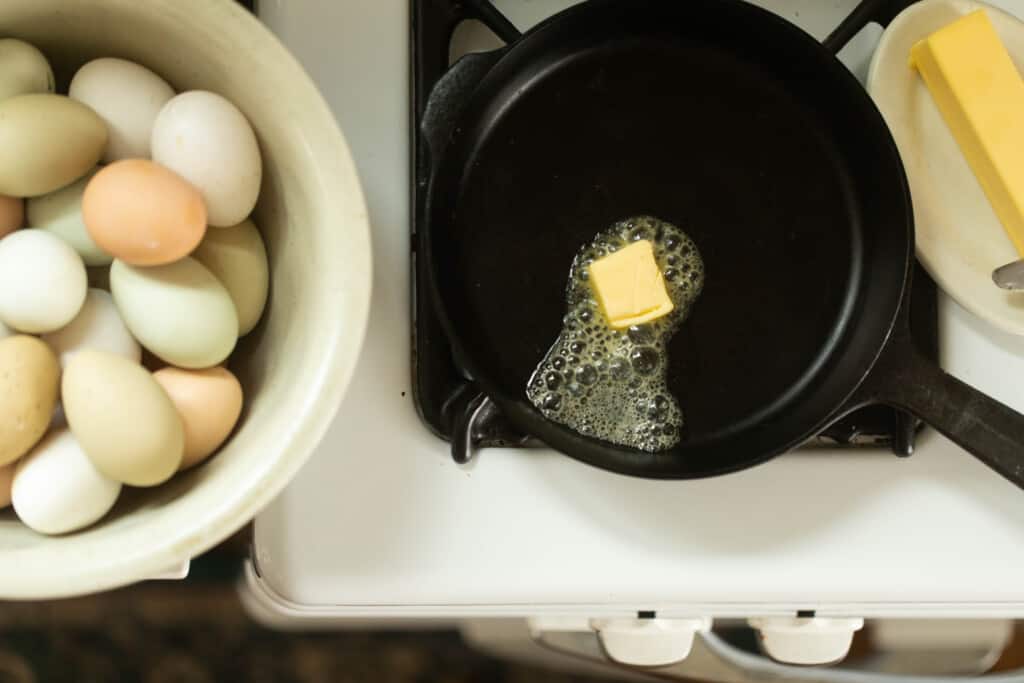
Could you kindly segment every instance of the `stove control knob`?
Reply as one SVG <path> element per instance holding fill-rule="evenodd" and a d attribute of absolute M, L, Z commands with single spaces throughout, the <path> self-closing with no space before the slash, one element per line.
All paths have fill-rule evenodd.
<path fill-rule="evenodd" d="M 690 653 L 696 632 L 710 629 L 711 622 L 709 618 L 672 619 L 656 618 L 614 618 L 591 620 L 591 626 L 597 633 L 605 652 L 610 659 L 621 664 L 643 667 L 658 667 L 671 665 L 683 661 Z"/>
<path fill-rule="evenodd" d="M 768 617 L 749 620 L 750 625 L 758 631 L 763 650 L 776 661 L 789 664 L 810 665 L 830 664 L 840 661 L 849 653 L 854 633 L 863 627 L 865 620 L 857 618 L 784 617 Z"/>

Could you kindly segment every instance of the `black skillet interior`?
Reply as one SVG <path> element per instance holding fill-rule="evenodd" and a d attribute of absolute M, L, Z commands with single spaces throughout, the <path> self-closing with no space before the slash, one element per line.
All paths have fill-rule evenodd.
<path fill-rule="evenodd" d="M 909 201 L 900 163 L 881 117 L 853 76 L 813 39 L 772 14 L 733 0 L 677 2 L 598 0 L 569 11 L 526 36 L 487 75 L 454 131 L 431 187 L 428 258 L 432 261 L 440 310 L 455 351 L 477 381 L 517 425 L 570 455 L 616 471 L 666 477 L 706 476 L 754 464 L 801 441 L 830 419 L 866 372 L 893 325 L 913 247 Z M 678 449 L 654 456 L 595 442 L 547 421 L 524 400 L 526 380 L 559 332 L 569 265 L 577 249 L 610 223 L 637 214 L 651 214 L 680 225 L 694 238 L 705 260 L 708 280 L 691 316 L 670 344 L 670 387 L 685 411 L 689 430 Z"/>

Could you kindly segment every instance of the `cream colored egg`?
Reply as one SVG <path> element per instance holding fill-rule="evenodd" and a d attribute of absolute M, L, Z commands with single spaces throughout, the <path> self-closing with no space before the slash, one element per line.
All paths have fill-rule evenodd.
<path fill-rule="evenodd" d="M 14 474 L 16 469 L 17 462 L 13 462 L 5 466 L 0 467 L 0 509 L 8 507 L 11 503 L 12 486 Z"/>
<path fill-rule="evenodd" d="M 256 137 L 247 119 L 231 102 L 219 95 L 204 91 L 189 91 L 172 98 L 160 112 L 154 125 L 151 143 L 152 159 L 178 173 L 200 190 L 206 203 L 209 225 L 221 227 L 236 225 L 249 216 L 257 201 L 262 177 L 262 162 Z"/>
<path fill-rule="evenodd" d="M 0 319 L 8 326 L 18 331 L 35 334 L 54 331 L 70 323 L 80 310 L 86 296 L 87 278 L 85 267 L 77 253 L 58 237 L 46 231 L 35 229 L 27 229 L 14 232 L 0 240 Z"/>
<path fill-rule="evenodd" d="M 34 197 L 52 192 L 79 179 L 95 166 L 100 159 L 107 140 L 107 129 L 102 119 L 86 105 L 63 96 L 50 94 L 27 94 L 0 100 L 0 181 L 0 194 L 18 197 Z"/>
<path fill-rule="evenodd" d="M 239 336 L 245 336 L 256 326 L 263 312 L 267 299 L 269 284 L 269 271 L 267 255 L 263 241 L 258 230 L 251 220 L 247 219 L 238 225 L 224 229 L 209 230 L 193 256 L 210 270 L 227 289 L 236 308 L 239 320 Z"/>
<path fill-rule="evenodd" d="M 17 39 L 0 39 L 0 100 L 22 94 L 39 93 L 51 93 L 56 89 L 52 69 L 44 55 L 33 45 Z"/>
<path fill-rule="evenodd" d="M 100 289 L 90 289 L 79 313 L 71 323 L 57 331 L 43 336 L 43 341 L 47 343 L 58 357 L 62 367 L 66 367 L 70 359 L 75 353 L 88 349 L 107 352 L 120 356 L 137 363 L 141 362 L 141 348 L 123 322 L 110 294 Z"/>
<path fill-rule="evenodd" d="M 190 256 L 174 263 L 152 267 L 135 267 L 115 259 L 110 272 L 111 293 L 123 319 L 134 337 L 147 349 L 171 365 L 192 369 L 211 367 L 224 361 L 234 348 L 238 334 L 238 317 L 228 291 L 206 267 Z"/>
<path fill-rule="evenodd" d="M 75 354 L 65 368 L 61 385 L 63 410 L 71 431 L 98 470 L 111 479 L 134 486 L 152 486 L 167 481 L 180 466 L 184 450 L 184 434 L 182 422 L 171 400 L 149 372 L 136 363 L 116 355 L 100 351 L 84 350 Z"/>
<path fill-rule="evenodd" d="M 200 370 L 186 370 L 170 367 L 156 371 L 153 377 L 165 390 L 181 416 L 185 432 L 185 450 L 180 469 L 187 469 L 203 461 L 218 449 L 231 433 L 241 413 L 243 398 L 242 388 L 236 377 L 226 368 L 217 367 Z"/>
<path fill-rule="evenodd" d="M 19 335 L 0 339 L 0 465 L 5 465 L 21 457 L 42 437 L 50 423 L 57 402 L 60 370 L 57 360 L 52 351 L 42 341 L 30 336 Z"/>
<path fill-rule="evenodd" d="M 0 238 L 21 227 L 24 223 L 25 211 L 24 201 L 20 198 L 10 197 L 4 195 L 0 195 Z"/>
<path fill-rule="evenodd" d="M 102 160 L 107 163 L 123 159 L 148 159 L 150 155 L 150 142 L 153 125 L 161 109 L 174 95 L 173 89 L 159 76 L 145 67 L 127 60 L 106 57 L 93 60 L 81 67 L 70 83 L 69 96 L 89 106 L 106 122 L 109 134 L 108 142 Z"/>
<path fill-rule="evenodd" d="M 64 428 L 51 431 L 16 467 L 11 493 L 14 509 L 20 520 L 37 532 L 50 535 L 67 533 L 87 527 L 102 518 L 114 505 L 122 488 L 121 484 L 100 473 L 68 430 Z"/>
<path fill-rule="evenodd" d="M 86 266 L 108 266 L 114 258 L 101 249 L 90 236 L 83 221 L 82 208 L 82 200 L 85 189 L 89 181 L 99 169 L 95 167 L 80 179 L 69 185 L 56 191 L 27 201 L 27 224 L 31 227 L 42 229 L 52 233 L 62 239 L 79 254 Z"/>

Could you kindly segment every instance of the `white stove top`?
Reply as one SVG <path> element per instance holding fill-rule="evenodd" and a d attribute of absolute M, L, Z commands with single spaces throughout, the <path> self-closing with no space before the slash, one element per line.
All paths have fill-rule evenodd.
<path fill-rule="evenodd" d="M 305 64 L 333 106 L 352 146 L 365 186 L 374 227 L 375 275 L 372 316 L 360 368 L 337 418 L 314 457 L 282 495 L 257 518 L 254 547 L 258 587 L 282 608 L 309 615 L 417 616 L 574 614 L 613 615 L 654 608 L 660 614 L 755 615 L 816 608 L 819 614 L 880 615 L 1024 615 L 1024 494 L 933 432 L 922 438 L 915 456 L 902 460 L 880 452 L 794 452 L 755 469 L 716 479 L 687 482 L 634 480 L 592 469 L 552 452 L 487 450 L 468 468 L 453 464 L 446 445 L 427 432 L 416 415 L 410 391 L 409 145 L 408 0 L 324 3 L 319 0 L 261 0 L 260 15 Z M 1024 340 L 1000 334 L 945 299 L 940 302 L 944 366 L 961 378 L 1024 411 Z M 854 0 L 761 0 L 821 38 L 855 5 Z M 566 0 L 503 0 L 496 3 L 522 28 L 570 3 Z M 877 33 L 863 35 L 846 55 L 856 72 L 863 69 Z M 1017 0 L 997 2 L 1012 11 Z"/>

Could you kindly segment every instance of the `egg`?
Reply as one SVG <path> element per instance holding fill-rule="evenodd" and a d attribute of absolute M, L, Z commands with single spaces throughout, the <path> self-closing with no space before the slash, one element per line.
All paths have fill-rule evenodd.
<path fill-rule="evenodd" d="M 201 462 L 217 450 L 231 433 L 241 413 L 243 398 L 242 386 L 236 378 L 227 368 L 217 367 L 200 370 L 189 370 L 170 367 L 154 372 L 153 377 L 164 389 L 174 404 L 183 423 L 185 434 L 185 448 L 180 470 L 187 469 Z"/>
<path fill-rule="evenodd" d="M 106 122 L 109 135 L 102 159 L 106 163 L 129 158 L 142 159 L 149 158 L 151 136 L 154 122 L 161 109 L 174 95 L 173 88 L 159 76 L 145 67 L 127 60 L 106 57 L 90 61 L 78 70 L 70 83 L 69 96 L 89 106 Z"/>
<path fill-rule="evenodd" d="M 66 326 L 55 332 L 43 336 L 42 340 L 47 343 L 58 357 L 61 367 L 66 367 L 70 359 L 75 353 L 87 349 L 105 351 L 125 358 L 136 363 L 141 362 L 141 347 L 131 335 L 121 318 L 110 293 L 99 289 L 89 289 L 84 303 L 78 315 Z"/>
<path fill-rule="evenodd" d="M 13 462 L 5 466 L 0 467 L 0 509 L 8 507 L 11 503 L 12 485 L 17 462 Z"/>
<path fill-rule="evenodd" d="M 17 39 L 0 39 L 0 101 L 20 94 L 41 93 L 51 93 L 56 89 L 52 69 L 44 55 L 32 45 Z"/>
<path fill-rule="evenodd" d="M 57 402 L 60 371 L 56 357 L 46 344 L 34 337 L 18 335 L 0 339 L 0 465 L 5 465 L 21 457 L 42 437 L 50 423 Z"/>
<path fill-rule="evenodd" d="M 148 371 L 136 363 L 120 356 L 100 351 L 83 350 L 71 357 L 64 371 L 61 385 L 62 405 L 70 430 L 98 470 L 111 479 L 133 486 L 153 486 L 164 482 L 177 471 L 184 453 L 184 433 L 182 421 L 169 397 Z"/>
<path fill-rule="evenodd" d="M 193 255 L 195 259 L 207 267 L 227 289 L 238 313 L 240 337 L 247 334 L 257 325 L 266 304 L 269 285 L 269 270 L 266 250 L 259 231 L 248 218 L 237 226 L 209 231 Z"/>
<path fill-rule="evenodd" d="M 49 193 L 73 182 L 87 173 L 100 159 L 107 140 L 107 129 L 102 119 L 88 107 L 67 97 L 51 94 L 26 94 L 0 100 L 0 174 L 0 194 L 19 197 L 33 197 Z"/>
<path fill-rule="evenodd" d="M 110 281 L 113 298 L 129 330 L 145 348 L 171 365 L 193 369 L 211 367 L 224 361 L 234 348 L 238 334 L 238 317 L 228 291 L 206 267 L 190 256 L 170 264 L 147 268 L 135 267 L 116 259 L 111 267 Z"/>
<path fill-rule="evenodd" d="M 87 527 L 102 518 L 114 505 L 122 488 L 121 484 L 100 473 L 70 432 L 66 428 L 55 430 L 47 435 L 15 469 L 11 490 L 13 507 L 20 520 L 36 532 L 51 535 L 67 533 Z"/>
<path fill-rule="evenodd" d="M 113 163 L 100 170 L 87 185 L 82 200 L 83 220 L 90 236 L 102 250 L 129 264 L 147 266 L 167 264 L 187 256 L 200 243 L 206 230 L 206 210 L 201 194 L 177 174 L 151 161 L 140 159 L 130 159 Z"/>
<path fill-rule="evenodd" d="M 247 119 L 231 102 L 217 94 L 204 91 L 189 91 L 173 97 L 160 112 L 154 125 L 151 143 L 152 159 L 178 173 L 199 189 L 205 200 L 210 226 L 226 227 L 238 224 L 250 214 L 256 204 L 262 177 L 262 162 L 256 137 Z"/>
<path fill-rule="evenodd" d="M 80 258 L 74 250 L 59 238 L 46 231 L 35 229 L 26 229 L 14 232 L 0 240 L 0 320 L 13 329 L 28 333 L 44 333 L 53 331 L 65 326 L 77 315 L 85 299 L 87 287 L 86 270 Z"/>
<path fill-rule="evenodd" d="M 0 238 L 23 226 L 25 210 L 23 200 L 19 198 L 0 195 Z"/>
<path fill-rule="evenodd" d="M 79 254 L 86 266 L 108 266 L 114 258 L 97 246 L 86 229 L 82 216 L 82 197 L 89 181 L 99 169 L 95 167 L 77 181 L 54 192 L 38 197 L 30 199 L 26 202 L 26 221 L 28 226 L 48 231 L 63 240 Z"/>

